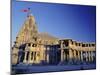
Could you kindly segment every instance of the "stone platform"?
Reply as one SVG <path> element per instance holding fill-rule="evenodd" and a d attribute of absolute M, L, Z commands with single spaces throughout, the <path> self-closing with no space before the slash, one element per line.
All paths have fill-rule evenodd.
<path fill-rule="evenodd" d="M 81 70 L 85 70 L 96 69 L 96 65 L 94 64 L 85 64 L 83 65 L 47 65 L 43 66 L 39 65 L 41 66 L 37 65 L 39 66 L 35 65 L 21 65 L 13 66 L 12 68 L 12 72 L 18 74 L 23 74 L 36 73 L 50 72 L 64 71 L 68 71 Z M 13 75 L 14 75 L 14 74 L 13 73 Z"/>

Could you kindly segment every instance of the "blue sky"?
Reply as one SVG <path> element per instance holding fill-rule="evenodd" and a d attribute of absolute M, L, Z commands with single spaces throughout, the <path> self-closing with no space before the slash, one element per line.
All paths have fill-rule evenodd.
<path fill-rule="evenodd" d="M 22 8 L 23 9 L 31 8 L 32 13 L 35 18 L 38 28 L 38 31 L 41 32 L 47 32 L 52 35 L 59 38 L 69 38 L 73 39 L 77 41 L 90 42 L 95 42 L 96 40 L 96 7 L 94 6 L 90 6 L 76 5 L 60 4 L 43 3 L 31 2 L 17 2 L 19 1 L 15 2 L 13 0 L 12 5 L 12 42 L 16 40 L 15 39 L 18 33 L 27 17 L 27 13 L 21 12 Z"/>

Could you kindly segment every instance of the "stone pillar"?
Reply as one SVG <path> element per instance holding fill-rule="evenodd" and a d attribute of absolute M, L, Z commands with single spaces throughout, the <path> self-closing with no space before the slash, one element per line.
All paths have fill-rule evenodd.
<path fill-rule="evenodd" d="M 80 62 L 80 51 L 78 51 L 78 57 L 77 57 Z"/>
<path fill-rule="evenodd" d="M 26 63 L 28 61 L 26 59 L 27 55 L 27 51 L 25 51 L 24 60 L 23 62 Z"/>
<path fill-rule="evenodd" d="M 31 51 L 30 55 L 31 54 L 30 60 L 32 64 L 33 62 L 33 51 Z"/>
<path fill-rule="evenodd" d="M 86 56 L 86 62 L 88 62 L 88 55 L 87 51 L 85 52 Z"/>
<path fill-rule="evenodd" d="M 69 61 L 72 62 L 73 58 L 73 53 L 71 49 L 69 49 Z"/>
<path fill-rule="evenodd" d="M 64 58 L 63 59 L 64 53 L 62 49 L 61 50 L 61 62 L 63 62 Z"/>
<path fill-rule="evenodd" d="M 93 52 L 91 50 L 91 61 L 93 61 Z"/>
<path fill-rule="evenodd" d="M 88 51 L 88 54 L 89 62 L 91 62 L 91 58 L 90 51 Z"/>
<path fill-rule="evenodd" d="M 29 58 L 28 63 L 31 63 L 31 51 L 29 51 L 29 55 L 28 60 Z"/>
<path fill-rule="evenodd" d="M 66 54 L 67 58 L 67 62 L 69 60 L 69 51 L 67 51 L 68 53 Z"/>
<path fill-rule="evenodd" d="M 63 59 L 65 62 L 66 59 L 66 55 L 64 51 L 63 53 Z"/>
<path fill-rule="evenodd" d="M 47 63 L 49 63 L 49 54 L 47 54 Z"/>
<path fill-rule="evenodd" d="M 78 59 L 76 57 L 76 50 L 74 50 L 74 60 Z"/>
<path fill-rule="evenodd" d="M 63 62 L 64 58 L 63 59 L 64 55 L 63 45 L 63 41 L 61 41 L 61 62 Z"/>
<path fill-rule="evenodd" d="M 81 51 L 81 60 L 83 63 L 83 51 Z"/>
<path fill-rule="evenodd" d="M 36 52 L 36 63 L 40 63 L 38 54 L 40 53 L 38 52 Z"/>

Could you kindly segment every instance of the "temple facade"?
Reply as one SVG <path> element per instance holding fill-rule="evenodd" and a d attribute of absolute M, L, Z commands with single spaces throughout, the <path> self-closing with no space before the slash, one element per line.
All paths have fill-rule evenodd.
<path fill-rule="evenodd" d="M 32 14 L 28 14 L 27 18 L 20 30 L 16 38 L 16 42 L 15 40 L 13 47 L 12 46 L 11 56 L 11 60 L 13 65 L 21 63 L 26 64 L 53 64 L 51 65 L 56 64 L 56 65 L 67 64 L 76 64 L 85 63 L 83 62 L 87 63 L 91 63 L 96 61 L 96 46 L 95 42 L 88 42 L 90 43 L 86 42 L 87 43 L 82 42 L 78 42 L 71 39 L 60 39 L 50 35 L 47 33 L 42 33 L 38 32 L 37 24 L 36 23 L 34 16 Z"/>
<path fill-rule="evenodd" d="M 91 62 L 95 62 L 96 58 L 96 54 L 95 43 L 86 43 L 74 41 L 71 39 L 63 39 L 65 40 L 60 40 L 61 42 L 60 46 L 61 54 L 61 61 L 63 61 L 61 62 L 66 61 L 70 63 L 78 63 L 76 62 L 80 63 L 84 62 L 88 63 Z"/>

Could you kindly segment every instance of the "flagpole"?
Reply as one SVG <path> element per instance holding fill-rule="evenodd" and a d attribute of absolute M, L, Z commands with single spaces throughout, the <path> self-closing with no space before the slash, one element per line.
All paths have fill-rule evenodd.
<path fill-rule="evenodd" d="M 31 13 L 31 11 L 29 7 L 28 10 L 27 16 L 28 18 Z"/>

